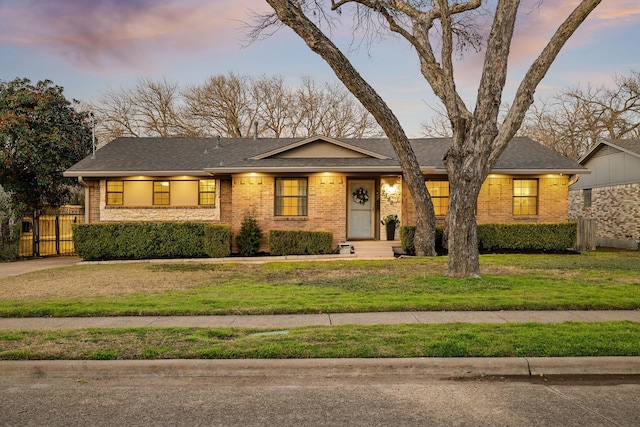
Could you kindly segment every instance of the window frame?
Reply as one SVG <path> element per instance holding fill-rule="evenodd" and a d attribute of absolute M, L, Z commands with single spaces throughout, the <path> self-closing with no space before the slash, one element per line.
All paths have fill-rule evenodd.
<path fill-rule="evenodd" d="M 152 200 L 153 206 L 169 206 L 171 201 L 170 194 L 171 180 L 153 180 L 153 195 Z M 163 185 L 164 182 L 168 185 Z M 166 201 L 165 198 L 165 193 L 166 195 Z M 163 189 L 166 188 L 166 191 Z"/>
<path fill-rule="evenodd" d="M 216 198 L 217 184 L 215 179 L 198 179 L 198 205 L 200 206 L 215 207 L 216 203 Z M 207 190 L 203 190 L 203 183 L 208 182 L 209 180 L 212 184 L 213 190 L 209 189 L 211 188 L 209 185 Z M 206 199 L 212 201 L 206 203 L 202 201 L 206 196 Z"/>
<path fill-rule="evenodd" d="M 124 206 L 124 180 L 106 180 L 105 185 L 105 204 L 108 206 Z M 118 184 L 120 190 L 110 190 L 110 184 Z M 115 200 L 111 197 L 115 197 Z"/>
<path fill-rule="evenodd" d="M 539 216 L 539 179 L 535 178 L 514 178 L 512 184 L 512 212 L 514 216 L 522 217 L 531 216 Z M 528 186 L 528 189 L 535 188 L 535 194 L 522 195 L 524 194 L 516 195 L 516 182 L 525 182 L 526 181 L 535 183 L 535 187 Z M 522 201 L 528 200 L 526 212 L 522 213 L 523 207 Z M 516 205 L 519 200 L 519 209 L 516 209 Z M 534 212 L 530 211 L 532 206 L 534 207 Z M 519 188 L 521 191 L 524 187 L 520 186 Z M 531 202 L 533 200 L 533 205 Z"/>
<path fill-rule="evenodd" d="M 308 177 L 276 177 L 274 181 L 274 216 L 279 217 L 304 217 L 308 216 L 308 188 L 309 182 Z M 297 181 L 300 183 L 304 183 L 304 185 L 298 185 L 298 195 L 291 195 L 279 194 L 279 185 L 282 181 Z M 298 213 L 285 213 L 287 208 L 291 209 L 295 206 Z M 297 203 L 285 203 L 287 200 L 292 201 L 297 200 Z M 299 190 L 304 189 L 303 194 Z M 281 189 L 280 194 L 285 192 Z M 284 189 L 286 187 L 280 187 Z"/>
<path fill-rule="evenodd" d="M 425 184 L 429 192 L 432 202 L 434 206 L 434 212 L 436 216 L 446 216 L 448 212 L 449 201 L 450 197 L 450 187 L 448 179 L 426 179 Z M 446 183 L 446 196 L 438 195 L 434 195 L 429 187 L 429 183 Z M 445 188 L 441 186 L 440 189 Z M 444 200 L 444 204 L 442 203 Z"/>
<path fill-rule="evenodd" d="M 587 188 L 583 190 L 583 207 L 586 208 L 591 208 L 592 206 L 592 196 L 593 198 L 592 190 L 591 188 Z"/>

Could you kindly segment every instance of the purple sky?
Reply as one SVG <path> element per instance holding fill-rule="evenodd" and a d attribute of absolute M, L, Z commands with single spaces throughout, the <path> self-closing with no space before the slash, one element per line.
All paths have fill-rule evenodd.
<path fill-rule="evenodd" d="M 89 102 L 97 100 L 108 89 L 133 86 L 139 78 L 166 79 L 183 85 L 201 83 L 210 75 L 233 72 L 250 75 L 282 75 L 290 86 L 297 85 L 302 75 L 308 75 L 321 82 L 335 79 L 329 67 L 306 47 L 293 32 L 285 28 L 270 38 L 247 46 L 243 23 L 250 21 L 250 11 L 266 12 L 269 5 L 263 0 L 0 0 L 0 79 L 5 81 L 24 76 L 35 82 L 47 78 L 64 87 L 66 96 Z M 629 75 L 631 70 L 640 71 L 640 2 L 636 0 L 604 0 L 572 38 L 538 89 L 538 96 L 551 95 L 556 89 L 583 84 L 609 84 L 614 74 Z M 350 59 L 395 111 L 410 136 L 419 136 L 421 123 L 432 114 L 427 104 L 436 105 L 437 101 L 419 72 L 415 55 L 402 41 L 390 39 L 349 53 Z M 576 4 L 578 0 L 548 0 L 533 8 L 540 0 L 523 0 L 510 60 L 510 72 L 504 101 L 508 103 L 523 74 L 554 30 Z M 457 86 L 465 100 L 473 105 L 482 58 L 476 55 L 467 55 L 456 63 Z M 338 45 L 348 47 L 351 40 L 349 28 L 337 28 Z"/>

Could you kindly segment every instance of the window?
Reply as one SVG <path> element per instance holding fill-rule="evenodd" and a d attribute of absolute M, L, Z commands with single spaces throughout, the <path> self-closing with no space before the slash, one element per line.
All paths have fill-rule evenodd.
<path fill-rule="evenodd" d="M 153 181 L 153 205 L 170 205 L 170 181 Z"/>
<path fill-rule="evenodd" d="M 124 199 L 124 181 L 107 181 L 106 186 L 106 205 L 123 205 Z"/>
<path fill-rule="evenodd" d="M 307 178 L 276 178 L 275 199 L 275 216 L 307 216 Z"/>
<path fill-rule="evenodd" d="M 513 179 L 513 215 L 537 215 L 538 203 L 538 179 Z"/>
<path fill-rule="evenodd" d="M 199 180 L 199 205 L 215 206 L 215 195 L 216 187 L 214 179 L 205 179 L 203 180 Z"/>
<path fill-rule="evenodd" d="M 592 189 L 584 189 L 583 192 L 583 203 L 585 208 L 587 208 L 591 207 L 592 201 Z"/>
<path fill-rule="evenodd" d="M 448 207 L 449 201 L 449 182 L 441 180 L 440 181 L 428 180 L 426 183 L 427 188 L 431 196 L 432 201 L 434 205 L 435 216 L 443 216 L 447 214 Z"/>

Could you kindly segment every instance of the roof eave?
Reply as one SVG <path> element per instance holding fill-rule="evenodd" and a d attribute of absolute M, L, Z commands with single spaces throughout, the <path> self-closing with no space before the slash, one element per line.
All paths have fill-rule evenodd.
<path fill-rule="evenodd" d="M 197 171 L 191 170 L 165 171 L 91 171 L 87 170 L 73 171 L 68 170 L 62 173 L 64 177 L 87 177 L 91 178 L 106 177 L 140 176 L 166 177 L 167 176 L 208 176 L 209 174 L 201 170 Z"/>

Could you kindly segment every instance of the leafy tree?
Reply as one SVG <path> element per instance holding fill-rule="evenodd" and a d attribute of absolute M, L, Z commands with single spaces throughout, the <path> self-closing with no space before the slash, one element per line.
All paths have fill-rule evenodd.
<path fill-rule="evenodd" d="M 387 135 L 398 157 L 407 184 L 416 206 L 417 216 L 415 242 L 417 254 L 434 253 L 433 206 L 412 148 L 403 129 L 393 112 L 331 39 L 331 29 L 337 26 L 332 20 L 342 17 L 375 37 L 393 33 L 405 40 L 417 54 L 422 75 L 444 106 L 452 129 L 452 145 L 443 159 L 450 181 L 450 201 L 447 216 L 447 231 L 449 255 L 448 272 L 451 276 L 475 277 L 480 275 L 476 220 L 474 213 L 480 189 L 485 179 L 522 123 L 526 112 L 533 102 L 533 93 L 566 42 L 601 0 L 582 0 L 559 27 L 524 76 L 504 120 L 498 121 L 507 74 L 509 56 L 520 0 L 498 0 L 493 3 L 492 21 L 484 52 L 485 58 L 474 110 L 467 107 L 456 87 L 453 62 L 456 46 L 477 41 L 474 16 L 485 2 L 478 0 L 457 1 L 443 0 L 333 0 L 329 1 L 307 0 L 266 0 L 274 12 L 260 16 L 252 35 L 257 39 L 274 25 L 286 25 L 305 41 L 309 48 L 323 58 L 342 82 L 371 113 Z M 329 15 L 330 10 L 338 13 L 335 18 Z M 322 31 L 321 24 L 326 24 L 327 31 Z M 354 16 L 344 17 L 350 10 Z"/>
<path fill-rule="evenodd" d="M 70 186 L 74 182 L 62 176 L 63 171 L 87 155 L 91 149 L 92 139 L 91 128 L 88 113 L 76 111 L 73 107 L 77 101 L 70 102 L 63 96 L 63 88 L 46 79 L 34 85 L 27 79 L 17 79 L 10 82 L 0 82 L 0 181 L 3 187 L 11 196 L 12 202 L 19 213 L 45 206 L 59 206 L 67 202 L 71 194 Z"/>

